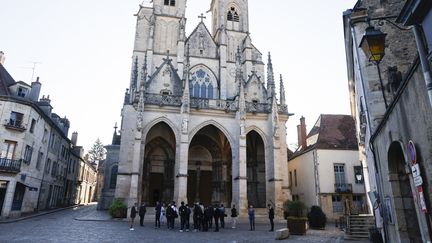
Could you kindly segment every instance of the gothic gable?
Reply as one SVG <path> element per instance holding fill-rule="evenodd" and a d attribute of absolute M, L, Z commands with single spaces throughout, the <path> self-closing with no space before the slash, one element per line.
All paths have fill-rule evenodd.
<path fill-rule="evenodd" d="M 164 58 L 164 62 L 160 66 L 156 68 L 156 70 L 150 78 L 146 85 L 146 89 L 147 93 L 158 94 L 168 94 L 176 96 L 182 96 L 182 82 L 180 78 L 177 73 L 177 69 L 175 69 L 172 63 L 172 59 Z"/>
<path fill-rule="evenodd" d="M 186 46 L 190 45 L 189 46 L 190 50 L 190 56 L 199 57 L 216 58 L 217 56 L 217 46 L 207 28 L 203 22 L 202 22 L 198 24 L 198 25 L 189 37 L 186 42 Z"/>
<path fill-rule="evenodd" d="M 248 80 L 245 85 L 246 99 L 247 102 L 251 102 L 266 103 L 267 101 L 267 92 L 263 82 L 261 81 L 260 77 L 255 74 L 257 73 L 252 73 L 254 74 L 250 75 Z"/>

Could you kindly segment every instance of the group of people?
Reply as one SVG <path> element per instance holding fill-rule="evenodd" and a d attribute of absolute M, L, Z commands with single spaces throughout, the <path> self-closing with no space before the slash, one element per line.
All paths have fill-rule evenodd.
<path fill-rule="evenodd" d="M 175 219 L 180 218 L 180 232 L 187 232 L 191 231 L 190 220 L 192 214 L 193 226 L 193 231 L 195 232 L 200 231 L 207 232 L 215 226 L 214 231 L 218 232 L 220 228 L 225 228 L 225 219 L 228 215 L 226 214 L 224 204 L 204 206 L 203 203 L 196 203 L 193 205 L 186 204 L 182 201 L 179 208 L 174 201 L 167 205 L 159 202 L 156 203 L 155 212 L 155 228 L 159 228 L 165 224 L 165 218 L 166 220 L 166 225 L 168 229 L 173 230 L 175 225 Z M 137 211 L 137 204 L 135 203 L 132 207 L 130 213 L 130 230 L 134 230 L 134 221 L 138 213 L 140 220 L 140 226 L 144 226 L 144 219 L 146 212 L 146 204 L 143 202 Z M 255 231 L 255 210 L 251 204 L 248 209 L 248 217 L 251 231 Z M 233 205 L 231 209 L 231 228 L 235 229 L 237 224 L 238 213 L 235 205 Z M 274 209 L 272 205 L 268 203 L 268 214 L 271 228 L 270 231 L 274 231 Z"/>

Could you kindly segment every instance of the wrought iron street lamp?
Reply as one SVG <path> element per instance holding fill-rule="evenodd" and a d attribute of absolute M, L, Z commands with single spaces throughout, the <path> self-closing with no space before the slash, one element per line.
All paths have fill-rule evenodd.
<path fill-rule="evenodd" d="M 360 43 L 360 48 L 362 49 L 369 61 L 373 62 L 377 67 L 378 74 L 385 106 L 386 110 L 388 106 L 387 101 L 385 95 L 383 82 L 382 80 L 380 67 L 379 65 L 385 54 L 385 42 L 386 34 L 375 28 L 370 25 L 367 29 Z"/>

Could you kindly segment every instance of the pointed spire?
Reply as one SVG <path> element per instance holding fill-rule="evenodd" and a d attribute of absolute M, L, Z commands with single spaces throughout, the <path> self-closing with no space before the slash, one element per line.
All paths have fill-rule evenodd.
<path fill-rule="evenodd" d="M 140 91 L 141 91 L 145 90 L 145 86 L 147 79 L 148 74 L 147 67 L 147 53 L 145 54 L 144 63 L 142 67 L 141 76 L 140 87 Z"/>
<path fill-rule="evenodd" d="M 189 82 L 190 62 L 190 46 L 188 43 L 186 51 L 186 63 L 184 71 L 184 87 L 182 99 L 182 105 L 181 112 L 184 113 L 189 113 L 190 111 L 190 103 Z"/>
<path fill-rule="evenodd" d="M 135 58 L 133 66 L 131 81 L 131 90 L 136 90 L 137 83 L 138 79 L 138 58 L 136 55 Z"/>
<path fill-rule="evenodd" d="M 112 144 L 115 145 L 118 143 L 119 145 L 119 136 L 117 132 L 117 127 L 118 129 L 117 124 L 117 122 L 116 122 L 114 127 L 114 131 L 112 139 Z"/>
<path fill-rule="evenodd" d="M 285 89 L 283 81 L 282 74 L 280 76 L 280 103 L 281 105 L 285 105 L 286 101 L 285 96 Z"/>
<path fill-rule="evenodd" d="M 267 72 L 267 90 L 269 97 L 274 97 L 275 95 L 275 85 L 273 68 L 271 59 L 271 55 L 269 51 L 268 55 Z"/>

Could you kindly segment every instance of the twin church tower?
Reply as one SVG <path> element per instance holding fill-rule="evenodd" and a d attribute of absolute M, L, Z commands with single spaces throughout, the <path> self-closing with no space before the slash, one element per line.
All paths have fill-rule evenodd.
<path fill-rule="evenodd" d="M 200 202 L 206 204 L 224 204 L 227 208 L 234 204 L 243 211 L 250 205 L 260 208 L 271 202 L 279 206 L 289 197 L 286 133 L 285 125 L 289 117 L 282 78 L 280 79 L 278 96 L 270 54 L 268 58 L 266 78 L 262 54 L 252 43 L 249 33 L 248 0 L 212 0 L 210 7 L 212 18 L 211 33 L 202 20 L 189 36 L 185 32 L 186 20 L 185 16 L 186 0 L 155 0 L 148 6 L 143 4 L 136 15 L 137 20 L 130 86 L 126 93 L 122 114 L 121 133 L 114 198 L 120 198 L 130 205 L 136 202 L 146 202 L 149 206 L 158 202 L 184 201 L 189 203 Z"/>

